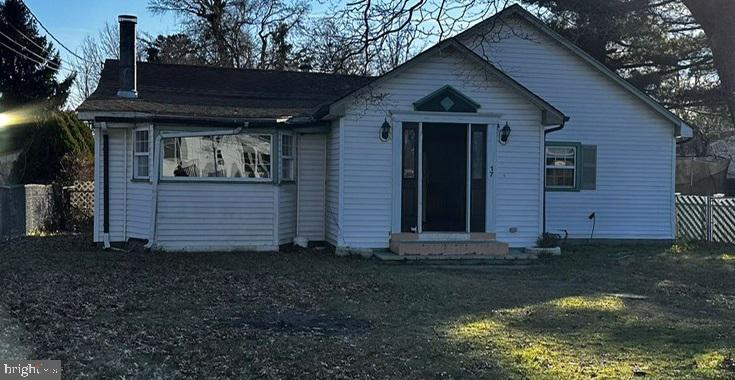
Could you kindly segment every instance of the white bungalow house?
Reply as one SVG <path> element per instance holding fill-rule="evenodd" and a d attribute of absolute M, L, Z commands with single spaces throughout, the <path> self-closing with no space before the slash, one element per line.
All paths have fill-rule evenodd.
<path fill-rule="evenodd" d="M 675 237 L 674 182 L 676 138 L 692 134 L 686 123 L 553 31 L 519 6 L 512 6 L 451 39 L 444 40 L 380 78 L 315 73 L 229 69 L 135 62 L 135 17 L 121 16 L 121 60 L 106 62 L 98 90 L 78 108 L 81 117 L 94 123 L 96 142 L 95 242 L 111 243 L 143 238 L 153 248 L 165 250 L 275 250 L 288 243 L 325 242 L 342 251 L 392 250 L 410 254 L 409 242 L 451 243 L 454 251 L 480 252 L 533 246 L 541 232 L 568 233 L 570 238 L 669 240 Z M 415 246 L 431 252 L 432 245 Z"/>

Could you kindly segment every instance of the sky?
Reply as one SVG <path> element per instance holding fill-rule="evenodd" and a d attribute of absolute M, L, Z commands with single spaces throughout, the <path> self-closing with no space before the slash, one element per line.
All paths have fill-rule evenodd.
<path fill-rule="evenodd" d="M 177 16 L 170 13 L 163 15 L 155 15 L 147 9 L 148 0 L 23 0 L 49 31 L 66 46 L 77 52 L 85 36 L 90 35 L 96 36 L 99 30 L 104 27 L 105 23 L 117 24 L 117 16 L 121 14 L 131 14 L 138 17 L 138 31 L 147 33 L 154 36 L 160 34 L 172 34 L 179 31 Z M 312 16 L 322 14 L 331 6 L 334 1 L 326 0 L 314 0 L 310 2 Z M 54 42 L 55 47 L 60 51 L 62 58 L 62 65 L 75 59 L 70 54 Z M 45 34 L 43 30 L 39 27 L 40 33 Z"/>
<path fill-rule="evenodd" d="M 121 14 L 130 14 L 138 16 L 138 29 L 153 35 L 174 33 L 178 30 L 176 17 L 172 15 L 153 15 L 147 8 L 148 0 L 23 0 L 27 5 L 53 35 L 69 48 L 76 51 L 80 45 L 84 37 L 89 34 L 94 35 L 108 22 L 117 25 L 117 16 Z M 72 60 L 70 54 L 63 49 L 59 49 L 62 55 L 62 62 Z M 53 44 L 58 48 L 58 44 Z"/>

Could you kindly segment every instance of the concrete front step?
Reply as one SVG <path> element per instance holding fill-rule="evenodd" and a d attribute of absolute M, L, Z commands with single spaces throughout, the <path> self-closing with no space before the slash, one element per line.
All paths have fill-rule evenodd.
<path fill-rule="evenodd" d="M 423 232 L 421 233 L 392 233 L 390 237 L 391 241 L 465 241 L 473 240 L 495 241 L 496 237 L 495 233 L 479 233 L 449 232 Z"/>
<path fill-rule="evenodd" d="M 508 244 L 500 242 L 488 240 L 443 241 L 399 240 L 391 240 L 390 245 L 390 250 L 399 255 L 441 256 L 473 255 L 477 255 L 503 257 L 509 255 L 509 249 Z"/>
<path fill-rule="evenodd" d="M 390 252 L 380 252 L 373 255 L 381 262 L 387 264 L 415 264 L 438 265 L 523 265 L 533 263 L 537 257 L 536 255 L 523 253 L 511 253 L 503 256 L 497 255 L 401 255 Z"/>

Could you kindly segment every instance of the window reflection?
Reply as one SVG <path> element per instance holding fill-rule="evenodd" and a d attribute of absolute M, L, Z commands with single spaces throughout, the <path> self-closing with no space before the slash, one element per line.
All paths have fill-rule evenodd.
<path fill-rule="evenodd" d="M 237 135 L 201 136 L 166 138 L 162 139 L 164 155 L 162 166 L 162 177 L 189 177 L 200 178 L 209 177 L 271 179 L 271 135 L 261 134 L 239 134 Z"/>

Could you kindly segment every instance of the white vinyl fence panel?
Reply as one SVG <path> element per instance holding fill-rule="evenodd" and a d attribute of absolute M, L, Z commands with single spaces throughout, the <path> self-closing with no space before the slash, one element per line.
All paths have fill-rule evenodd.
<path fill-rule="evenodd" d="M 676 195 L 677 223 L 677 238 L 683 240 L 698 240 L 728 243 L 735 243 L 735 197 L 722 197 L 687 195 Z"/>

